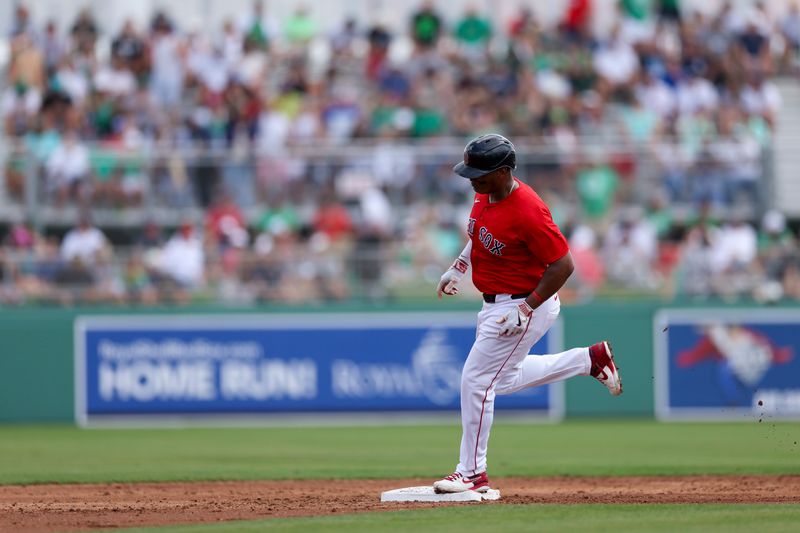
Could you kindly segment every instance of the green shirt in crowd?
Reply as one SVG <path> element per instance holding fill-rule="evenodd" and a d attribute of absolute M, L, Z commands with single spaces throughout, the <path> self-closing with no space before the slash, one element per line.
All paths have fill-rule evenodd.
<path fill-rule="evenodd" d="M 587 217 L 594 219 L 601 218 L 606 215 L 612 205 L 619 182 L 619 178 L 616 172 L 610 167 L 606 165 L 600 165 L 581 170 L 577 177 L 577 191 L 580 198 L 582 208 Z"/>
<path fill-rule="evenodd" d="M 491 26 L 488 20 L 475 16 L 468 16 L 460 21 L 455 30 L 455 37 L 460 41 L 469 44 L 479 44 L 488 40 L 491 36 L 492 31 Z"/>

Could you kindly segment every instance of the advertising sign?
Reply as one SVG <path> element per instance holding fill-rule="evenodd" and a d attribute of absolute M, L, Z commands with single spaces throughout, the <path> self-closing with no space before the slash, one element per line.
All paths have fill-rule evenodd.
<path fill-rule="evenodd" d="M 668 310 L 656 314 L 654 327 L 656 412 L 659 419 L 699 419 L 748 420 L 769 418 L 800 418 L 800 310 L 705 310 Z"/>
<path fill-rule="evenodd" d="M 459 410 L 460 371 L 475 337 L 476 316 L 472 313 L 425 314 L 382 313 L 378 314 L 313 315 L 309 314 L 284 315 L 154 316 L 80 317 L 75 325 L 76 381 L 76 418 L 81 425 L 100 420 L 116 420 L 126 417 L 207 417 L 285 415 L 308 413 L 417 413 Z M 555 418 L 562 414 L 562 388 L 553 386 L 529 389 L 512 395 L 498 397 L 496 408 L 531 412 Z M 551 353 L 561 349 L 556 327 L 533 348 L 533 353 Z"/>

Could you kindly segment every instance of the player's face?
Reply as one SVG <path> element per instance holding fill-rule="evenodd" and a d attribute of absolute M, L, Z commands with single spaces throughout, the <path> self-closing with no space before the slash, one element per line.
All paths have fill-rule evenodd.
<path fill-rule="evenodd" d="M 502 173 L 502 169 L 488 173 L 478 178 L 470 180 L 473 190 L 479 194 L 491 194 L 496 189 Z"/>

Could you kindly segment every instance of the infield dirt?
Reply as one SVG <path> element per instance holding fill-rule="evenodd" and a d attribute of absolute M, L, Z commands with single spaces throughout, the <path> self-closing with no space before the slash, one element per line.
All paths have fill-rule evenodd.
<path fill-rule="evenodd" d="M 445 504 L 380 503 L 380 492 L 395 488 L 430 484 L 432 479 L 392 479 L 388 480 L 331 480 L 159 483 L 50 485 L 0 485 L 0 531 L 44 532 L 87 529 L 185 524 L 284 517 L 317 516 L 431 507 Z M 492 486 L 501 490 L 502 500 L 498 502 L 447 504 L 458 505 L 625 503 L 800 503 L 800 476 L 679 476 L 675 477 L 578 477 L 492 478 Z"/>

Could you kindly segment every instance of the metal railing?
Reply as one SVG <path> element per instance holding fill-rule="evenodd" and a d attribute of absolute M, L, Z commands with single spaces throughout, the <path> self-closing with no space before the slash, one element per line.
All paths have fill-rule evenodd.
<path fill-rule="evenodd" d="M 184 218 L 200 219 L 202 212 L 224 192 L 243 209 L 253 223 L 273 196 L 298 203 L 318 201 L 321 192 L 331 192 L 346 202 L 355 202 L 364 188 L 379 187 L 385 190 L 394 206 L 401 209 L 423 196 L 432 201 L 450 201 L 470 192 L 465 180 L 454 179 L 449 168 L 460 159 L 463 139 L 445 138 L 413 142 L 355 141 L 344 146 L 328 143 L 287 146 L 271 151 L 192 145 L 180 147 L 153 145 L 134 150 L 110 148 L 99 143 L 83 143 L 89 155 L 88 169 L 79 176 L 66 177 L 51 162 L 21 140 L 6 142 L 3 186 L 0 198 L 0 223 L 25 218 L 38 228 L 73 224 L 81 210 L 89 208 L 100 226 L 134 228 L 151 219 L 165 225 L 176 225 Z M 568 148 L 542 139 L 516 139 L 518 168 L 514 173 L 538 189 L 553 191 L 569 203 L 578 204 L 581 196 L 575 187 L 576 176 L 588 166 L 610 166 L 620 178 L 617 194 L 625 204 L 645 204 L 658 189 L 666 192 L 671 203 L 691 205 L 707 200 L 723 206 L 735 204 L 759 214 L 772 203 L 772 153 L 770 147 L 756 146 L 745 156 L 732 140 L 715 140 L 696 147 L 675 139 L 643 144 L 609 140 L 583 139 Z"/>

